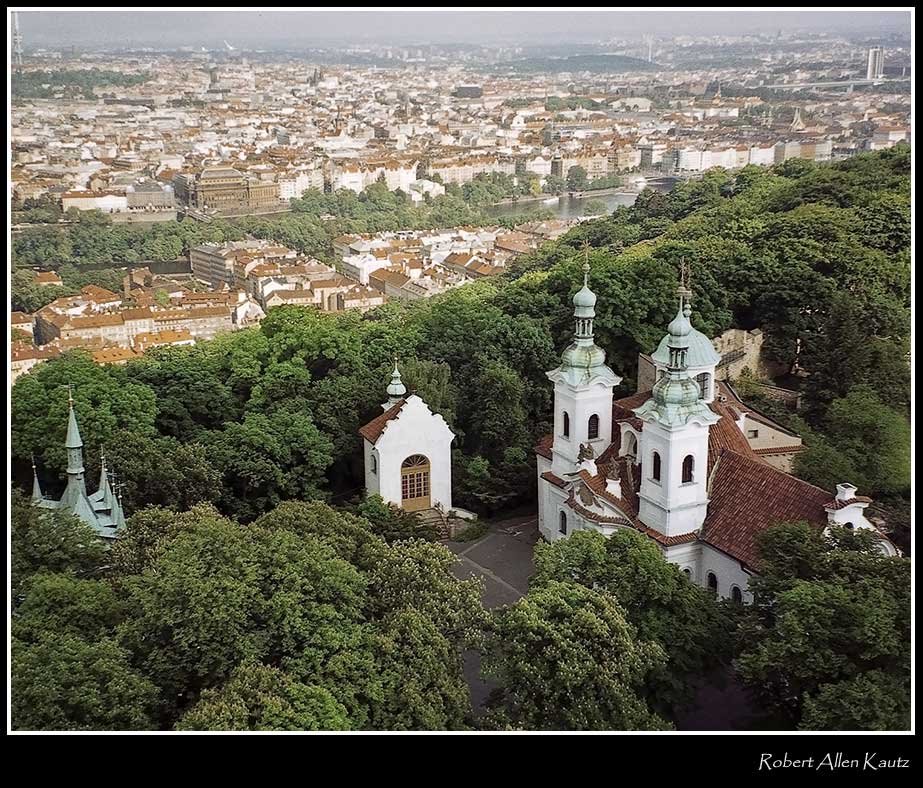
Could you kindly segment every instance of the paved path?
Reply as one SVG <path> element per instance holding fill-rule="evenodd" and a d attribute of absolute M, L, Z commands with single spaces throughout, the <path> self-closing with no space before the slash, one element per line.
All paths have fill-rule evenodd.
<path fill-rule="evenodd" d="M 446 546 L 460 558 L 452 570 L 459 579 L 481 577 L 484 583 L 482 602 L 486 608 L 495 608 L 514 603 L 527 593 L 529 580 L 534 572 L 533 548 L 538 539 L 537 520 L 535 514 L 491 523 L 487 534 L 473 542 L 446 542 Z M 464 674 L 470 689 L 472 706 L 477 717 L 483 712 L 483 705 L 495 683 L 483 680 L 480 675 L 480 656 L 476 651 L 463 652 Z"/>

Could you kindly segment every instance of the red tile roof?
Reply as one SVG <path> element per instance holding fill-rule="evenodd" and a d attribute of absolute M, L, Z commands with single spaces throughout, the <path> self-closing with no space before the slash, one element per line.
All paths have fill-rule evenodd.
<path fill-rule="evenodd" d="M 566 487 L 566 482 L 562 479 L 550 471 L 547 471 L 541 474 L 541 478 L 562 489 Z"/>
<path fill-rule="evenodd" d="M 863 496 L 855 496 L 846 500 L 841 500 L 833 499 L 824 504 L 825 510 L 830 510 L 835 511 L 856 504 L 863 503 L 867 504 L 872 503 L 873 499 Z"/>
<path fill-rule="evenodd" d="M 375 444 L 389 421 L 397 417 L 406 403 L 406 400 L 402 398 L 393 406 L 374 419 L 363 426 L 358 431 L 360 435 L 371 443 Z"/>
<path fill-rule="evenodd" d="M 552 459 L 552 453 L 551 448 L 553 444 L 553 434 L 549 434 L 541 438 L 534 448 L 535 452 L 546 459 Z"/>
<path fill-rule="evenodd" d="M 729 449 L 723 449 L 710 482 L 708 511 L 700 536 L 703 541 L 728 554 L 752 568 L 758 564 L 757 535 L 770 526 L 782 522 L 807 521 L 818 526 L 827 526 L 827 516 L 823 506 L 829 501 L 830 493 L 771 467 L 763 462 Z"/>
<path fill-rule="evenodd" d="M 754 453 L 759 456 L 767 456 L 798 453 L 803 451 L 807 448 L 803 445 L 791 445 L 787 446 L 773 446 L 754 449 Z"/>

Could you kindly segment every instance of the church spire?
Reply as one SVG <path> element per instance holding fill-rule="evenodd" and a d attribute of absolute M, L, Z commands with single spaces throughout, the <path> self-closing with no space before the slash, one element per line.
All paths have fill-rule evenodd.
<path fill-rule="evenodd" d="M 384 410 L 388 410 L 406 395 L 406 388 L 402 382 L 401 375 L 398 369 L 396 356 L 393 361 L 394 366 L 390 382 L 387 388 L 388 401 L 382 405 Z"/>
<path fill-rule="evenodd" d="M 76 506 L 76 501 L 86 498 L 86 492 L 83 461 L 83 443 L 75 415 L 72 386 L 68 386 L 68 399 L 69 409 L 67 433 L 65 443 L 67 458 L 67 485 L 59 505 L 63 508 Z"/>
<path fill-rule="evenodd" d="M 69 416 L 65 447 L 68 449 L 82 449 L 83 444 L 75 416 L 72 392 L 73 387 L 69 385 L 68 390 Z"/>
<path fill-rule="evenodd" d="M 597 300 L 595 293 L 589 288 L 588 279 L 590 268 L 588 257 L 589 251 L 589 245 L 584 243 L 584 264 L 582 268 L 584 281 L 583 286 L 573 297 L 575 324 L 575 341 L 577 345 L 586 346 L 594 344 L 594 334 L 593 321 L 595 317 L 595 307 Z"/>
<path fill-rule="evenodd" d="M 34 504 L 42 501 L 44 496 L 43 495 L 37 473 L 36 465 L 34 459 L 34 455 L 32 455 L 31 464 L 33 475 L 33 486 L 32 497 L 31 499 Z"/>
<path fill-rule="evenodd" d="M 666 427 L 677 427 L 695 420 L 708 424 L 717 420 L 702 397 L 701 389 L 688 371 L 688 357 L 693 331 L 690 319 L 691 313 L 690 301 L 692 292 L 689 286 L 690 274 L 684 260 L 681 265 L 680 284 L 677 289 L 678 307 L 675 317 L 669 324 L 666 345 L 669 354 L 666 372 L 654 385 L 651 398 L 633 412 L 644 421 L 655 421 Z"/>

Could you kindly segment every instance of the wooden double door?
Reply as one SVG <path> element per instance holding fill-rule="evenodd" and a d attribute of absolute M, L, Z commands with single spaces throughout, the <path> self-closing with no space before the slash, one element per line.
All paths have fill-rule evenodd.
<path fill-rule="evenodd" d="M 416 511 L 431 508 L 430 472 L 430 462 L 425 456 L 417 454 L 409 457 L 403 461 L 401 469 L 401 484 L 402 508 L 408 511 Z"/>

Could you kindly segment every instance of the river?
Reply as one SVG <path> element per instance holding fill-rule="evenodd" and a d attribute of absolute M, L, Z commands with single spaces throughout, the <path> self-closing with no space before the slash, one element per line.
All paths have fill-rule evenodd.
<path fill-rule="evenodd" d="M 558 219 L 572 219 L 586 216 L 585 207 L 591 201 L 601 202 L 606 206 L 605 213 L 611 213 L 617 206 L 631 206 L 637 198 L 638 192 L 611 192 L 595 196 L 591 193 L 586 193 L 580 197 L 573 197 L 566 194 L 548 201 L 524 201 L 516 203 L 506 203 L 492 206 L 486 210 L 493 216 L 513 216 L 539 210 L 551 210 Z M 678 181 L 654 181 L 649 186 L 658 191 L 669 192 Z"/>

